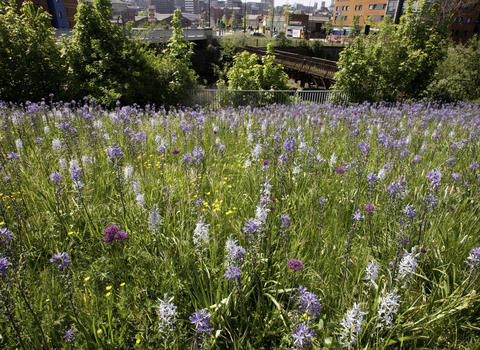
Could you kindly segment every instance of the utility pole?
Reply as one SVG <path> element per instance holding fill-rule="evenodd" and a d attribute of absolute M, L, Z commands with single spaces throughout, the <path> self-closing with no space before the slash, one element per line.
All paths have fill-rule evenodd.
<path fill-rule="evenodd" d="M 246 29 L 247 19 L 245 18 L 246 14 L 246 1 L 248 0 L 245 0 L 244 3 L 244 32 L 246 32 Z"/>
<path fill-rule="evenodd" d="M 209 0 L 208 5 L 208 25 L 211 29 L 211 27 L 210 20 L 211 22 L 210 11 L 211 6 L 210 4 L 210 0 Z"/>

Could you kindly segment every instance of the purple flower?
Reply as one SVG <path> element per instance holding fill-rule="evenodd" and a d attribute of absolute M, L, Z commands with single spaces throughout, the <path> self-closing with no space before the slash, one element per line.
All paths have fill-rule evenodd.
<path fill-rule="evenodd" d="M 10 263 L 7 258 L 1 256 L 1 253 L 0 255 L 0 277 L 1 277 L 3 281 L 5 281 L 6 273 L 6 269 L 9 267 Z"/>
<path fill-rule="evenodd" d="M 179 153 L 179 150 L 177 149 L 173 149 L 172 151 L 172 155 L 173 154 L 175 155 Z"/>
<path fill-rule="evenodd" d="M 450 210 L 453 211 L 456 209 L 454 206 L 450 206 Z"/>
<path fill-rule="evenodd" d="M 322 308 L 319 297 L 313 293 L 307 291 L 307 289 L 300 285 L 298 291 L 291 299 L 296 303 L 297 309 L 297 313 L 301 316 L 303 323 L 310 323 L 320 316 L 320 311 Z"/>
<path fill-rule="evenodd" d="M 416 210 L 413 205 L 408 205 L 402 210 L 402 214 L 403 212 L 407 218 L 411 218 L 416 217 Z"/>
<path fill-rule="evenodd" d="M 111 147 L 110 146 L 108 153 L 109 157 L 110 155 L 110 160 L 113 164 L 116 160 L 117 162 L 120 161 L 123 157 L 123 153 L 120 147 L 121 146 L 115 145 Z"/>
<path fill-rule="evenodd" d="M 372 184 L 376 183 L 377 182 L 377 178 L 375 174 L 373 173 L 371 173 L 367 175 L 367 181 Z"/>
<path fill-rule="evenodd" d="M 67 329 L 67 327 L 65 327 L 64 331 L 64 335 L 62 338 L 62 339 L 67 341 L 68 342 L 72 342 L 75 340 L 75 336 L 74 334 L 78 331 L 74 328 Z"/>
<path fill-rule="evenodd" d="M 192 151 L 193 157 L 194 157 L 199 160 L 203 160 L 204 156 L 202 149 L 200 147 L 196 146 L 193 151 L 193 153 Z"/>
<path fill-rule="evenodd" d="M 117 232 L 114 236 L 114 238 L 119 242 L 121 242 L 127 239 L 128 238 L 128 234 L 127 233 L 123 231 L 121 231 Z"/>
<path fill-rule="evenodd" d="M 110 235 L 114 235 L 121 229 L 116 225 L 109 225 L 104 231 L 105 234 Z"/>
<path fill-rule="evenodd" d="M 322 197 L 322 198 L 319 199 L 319 203 L 322 207 L 323 206 L 328 202 L 328 200 Z"/>
<path fill-rule="evenodd" d="M 369 145 L 362 141 L 357 145 L 357 147 L 363 155 L 368 156 L 370 149 Z"/>
<path fill-rule="evenodd" d="M 280 229 L 288 229 L 290 225 L 290 220 L 291 220 L 289 216 L 285 214 L 282 214 L 280 218 L 277 219 L 282 222 L 281 223 Z"/>
<path fill-rule="evenodd" d="M 246 222 L 244 228 L 243 226 L 243 230 L 245 233 L 249 232 L 252 234 L 256 233 L 260 228 L 260 226 L 255 223 L 254 219 L 248 219 Z"/>
<path fill-rule="evenodd" d="M 433 171 L 428 172 L 426 176 L 427 179 L 429 180 L 430 186 L 437 190 L 440 189 L 441 185 L 441 180 L 442 174 L 440 171 L 436 170 L 431 170 Z"/>
<path fill-rule="evenodd" d="M 224 277 L 230 280 L 240 280 L 241 276 L 241 271 L 239 267 L 233 266 L 228 266 L 225 273 Z"/>
<path fill-rule="evenodd" d="M 423 247 L 421 249 L 421 253 L 424 254 L 427 252 L 427 249 Z"/>
<path fill-rule="evenodd" d="M 376 207 L 371 204 L 367 204 L 365 207 L 365 210 L 368 212 L 374 212 L 376 209 Z"/>
<path fill-rule="evenodd" d="M 288 153 L 293 153 L 295 150 L 295 139 L 292 137 L 288 137 L 283 146 L 284 151 Z"/>
<path fill-rule="evenodd" d="M 354 222 L 356 222 L 361 221 L 365 219 L 365 216 L 362 216 L 361 213 L 360 209 L 359 209 L 353 213 L 353 218 Z"/>
<path fill-rule="evenodd" d="M 196 336 L 203 336 L 204 332 L 207 337 L 214 330 L 211 323 L 210 324 L 211 314 L 207 312 L 207 308 L 202 310 L 195 310 L 195 315 L 189 317 L 189 318 L 191 322 L 194 326 L 196 332 Z"/>
<path fill-rule="evenodd" d="M 63 178 L 61 174 L 60 174 L 58 170 L 54 172 L 53 172 L 50 177 L 52 181 L 56 183 L 57 184 L 61 184 L 63 180 Z"/>
<path fill-rule="evenodd" d="M 473 170 L 477 170 L 478 168 L 478 163 L 476 162 L 474 162 L 470 164 L 469 167 L 469 168 Z"/>
<path fill-rule="evenodd" d="M 265 159 L 264 161 L 263 159 L 263 164 L 266 165 L 267 165 L 271 162 L 269 160 Z"/>
<path fill-rule="evenodd" d="M 463 176 L 459 173 L 453 173 L 452 176 L 453 182 L 456 183 L 461 181 L 462 177 Z"/>
<path fill-rule="evenodd" d="M 467 257 L 467 261 L 466 262 L 472 269 L 473 270 L 478 270 L 480 267 L 480 247 L 476 247 L 478 248 L 473 248 L 471 252 L 470 253 L 469 257 Z"/>
<path fill-rule="evenodd" d="M 161 154 L 164 154 L 166 151 L 166 147 L 162 144 L 163 145 L 159 145 L 157 148 L 157 152 Z"/>
<path fill-rule="evenodd" d="M 293 270 L 296 271 L 301 271 L 303 268 L 303 263 L 299 260 L 293 259 L 288 262 L 288 267 Z"/>
<path fill-rule="evenodd" d="M 446 161 L 449 166 L 454 167 L 456 163 L 456 159 L 453 157 L 449 157 L 451 158 L 447 159 L 447 161 Z"/>
<path fill-rule="evenodd" d="M 186 153 L 184 156 L 184 162 L 188 164 L 189 163 L 193 163 L 194 161 L 194 160 L 191 154 L 190 153 Z"/>
<path fill-rule="evenodd" d="M 114 235 L 108 235 L 104 236 L 102 240 L 104 241 L 102 242 L 109 243 L 113 242 L 114 238 Z"/>
<path fill-rule="evenodd" d="M 0 228 L 0 242 L 7 244 L 11 244 L 10 243 L 13 238 L 13 234 L 6 228 Z"/>
<path fill-rule="evenodd" d="M 7 155 L 7 159 L 10 160 L 18 159 L 20 158 L 18 154 L 14 152 L 11 153 Z"/>
<path fill-rule="evenodd" d="M 292 338 L 294 339 L 293 344 L 293 345 L 295 349 L 302 349 L 306 347 L 310 344 L 312 343 L 313 337 L 315 333 L 314 332 L 314 331 L 307 326 L 303 324 L 299 324 L 293 331 Z"/>
<path fill-rule="evenodd" d="M 336 169 L 336 173 L 339 174 L 343 174 L 345 173 L 345 169 L 341 167 L 340 167 Z"/>
<path fill-rule="evenodd" d="M 68 253 L 64 252 L 60 253 L 58 253 L 53 256 L 54 257 L 50 259 L 50 262 L 54 263 L 58 263 L 58 271 L 66 269 L 70 266 L 71 260 L 69 260 L 69 256 Z"/>
<path fill-rule="evenodd" d="M 44 141 L 44 139 L 39 137 L 37 138 L 36 138 L 34 142 L 38 144 L 39 144 Z"/>

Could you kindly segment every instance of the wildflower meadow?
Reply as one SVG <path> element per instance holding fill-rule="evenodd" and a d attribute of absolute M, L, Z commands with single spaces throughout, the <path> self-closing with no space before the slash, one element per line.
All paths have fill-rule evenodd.
<path fill-rule="evenodd" d="M 87 99 L 78 102 L 0 103 L 0 349 L 472 349 L 476 349 L 480 334 L 480 236 L 480 168 L 480 105 L 460 102 L 455 104 L 419 103 L 337 104 L 224 108 L 180 107 L 163 108 L 131 106 L 107 110 Z"/>

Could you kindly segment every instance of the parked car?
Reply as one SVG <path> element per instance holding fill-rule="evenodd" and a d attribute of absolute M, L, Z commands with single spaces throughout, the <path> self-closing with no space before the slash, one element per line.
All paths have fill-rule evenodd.
<path fill-rule="evenodd" d="M 262 33 L 258 32 L 253 32 L 249 35 L 254 36 L 260 37 L 264 37 L 266 36 Z"/>
<path fill-rule="evenodd" d="M 341 41 L 335 38 L 331 37 L 327 38 L 327 41 L 333 43 L 341 43 Z"/>

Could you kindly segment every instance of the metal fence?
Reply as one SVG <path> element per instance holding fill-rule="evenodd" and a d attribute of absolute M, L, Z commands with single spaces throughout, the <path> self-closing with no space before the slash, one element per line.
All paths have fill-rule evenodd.
<path fill-rule="evenodd" d="M 196 90 L 189 90 L 185 101 L 185 105 L 191 107 L 198 105 L 205 107 L 224 107 L 229 106 L 233 107 L 244 106 L 258 107 L 276 104 L 280 104 L 291 105 L 303 103 L 314 103 L 318 104 L 340 102 L 349 100 L 349 94 L 343 91 L 327 90 L 306 91 L 286 90 L 231 90 L 200 89 Z"/>

